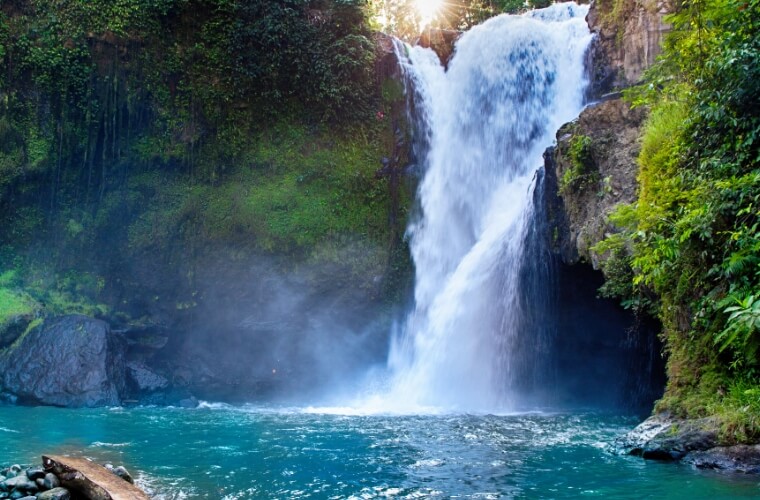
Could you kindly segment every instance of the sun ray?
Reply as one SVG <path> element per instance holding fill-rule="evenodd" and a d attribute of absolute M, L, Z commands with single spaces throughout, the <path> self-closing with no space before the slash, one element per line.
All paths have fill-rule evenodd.
<path fill-rule="evenodd" d="M 421 28 L 423 28 L 431 23 L 432 21 L 439 12 L 444 4 L 444 0 L 414 0 L 414 4 L 416 9 L 420 15 L 421 19 Z"/>

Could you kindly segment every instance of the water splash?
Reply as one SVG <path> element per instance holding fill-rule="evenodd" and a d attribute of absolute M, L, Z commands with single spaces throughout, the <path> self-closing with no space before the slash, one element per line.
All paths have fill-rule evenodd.
<path fill-rule="evenodd" d="M 521 282 L 524 278 L 526 237 L 532 218 L 535 173 L 558 127 L 580 114 L 585 86 L 584 54 L 592 38 L 584 18 L 589 8 L 568 2 L 519 16 L 498 16 L 465 33 L 458 42 L 449 69 L 446 73 L 431 50 L 407 46 L 398 51 L 411 99 L 416 133 L 415 146 L 423 176 L 419 190 L 420 216 L 407 229 L 416 270 L 415 306 L 400 334 L 394 338 L 389 357 L 392 380 L 389 392 L 365 403 L 391 413 L 438 408 L 466 411 L 507 411 L 518 406 L 514 388 L 522 374 L 518 367 L 531 363 L 516 359 L 516 338 L 526 335 L 525 301 L 521 299 Z"/>

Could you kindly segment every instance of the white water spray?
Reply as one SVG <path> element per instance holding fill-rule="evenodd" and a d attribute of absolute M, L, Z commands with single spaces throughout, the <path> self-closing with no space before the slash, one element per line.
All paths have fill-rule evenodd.
<path fill-rule="evenodd" d="M 524 329 L 525 305 L 520 303 L 520 274 L 523 267 L 526 236 L 533 214 L 533 180 L 545 149 L 552 144 L 557 129 L 580 114 L 585 87 L 584 55 L 592 37 L 584 18 L 589 8 L 565 2 L 520 16 L 498 16 L 468 31 L 459 40 L 448 71 L 444 71 L 436 55 L 428 49 L 399 46 L 398 55 L 414 101 L 416 133 L 425 150 L 421 155 L 422 181 L 418 192 L 421 214 L 408 230 L 416 270 L 415 307 L 391 347 L 389 358 L 391 381 L 387 392 L 362 403 L 367 412 L 510 411 L 518 406 L 513 389 L 519 375 L 513 353 L 516 337 L 533 333 Z"/>

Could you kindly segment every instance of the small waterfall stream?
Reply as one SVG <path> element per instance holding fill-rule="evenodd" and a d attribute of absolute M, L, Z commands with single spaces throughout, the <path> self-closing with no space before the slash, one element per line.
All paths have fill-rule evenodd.
<path fill-rule="evenodd" d="M 526 237 L 533 219 L 533 193 L 537 169 L 542 165 L 542 152 L 552 144 L 557 128 L 581 113 L 585 86 L 584 55 L 592 37 L 584 20 L 588 7 L 566 2 L 519 16 L 500 15 L 472 29 L 458 40 L 454 56 L 446 72 L 432 50 L 398 45 L 408 95 L 412 96 L 422 178 L 418 194 L 420 214 L 407 230 L 416 269 L 415 306 L 392 344 L 388 362 L 392 377 L 389 393 L 383 397 L 385 410 L 407 412 L 431 407 L 467 411 L 508 411 L 520 405 L 515 388 L 524 372 L 518 367 L 533 365 L 540 360 L 515 359 L 528 351 L 516 348 L 520 336 L 523 344 L 542 342 L 526 320 L 526 301 L 520 298 L 525 279 L 532 279 L 525 263 L 540 256 L 526 255 Z"/>

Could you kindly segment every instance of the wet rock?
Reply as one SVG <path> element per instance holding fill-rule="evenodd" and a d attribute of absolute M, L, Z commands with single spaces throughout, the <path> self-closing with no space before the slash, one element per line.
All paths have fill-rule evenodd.
<path fill-rule="evenodd" d="M 58 478 L 55 474 L 50 473 L 46 473 L 43 480 L 44 484 L 44 489 L 50 490 L 60 487 L 60 482 Z"/>
<path fill-rule="evenodd" d="M 665 434 L 673 426 L 674 422 L 666 416 L 655 415 L 650 417 L 640 424 L 630 432 L 620 438 L 616 442 L 616 448 L 622 453 L 637 456 L 641 456 L 647 443 L 659 434 Z"/>
<path fill-rule="evenodd" d="M 683 458 L 683 462 L 688 463 L 700 469 L 707 469 L 750 474 L 755 474 L 760 473 L 760 445 L 737 445 L 729 447 L 715 447 L 707 450 L 691 452 Z"/>
<path fill-rule="evenodd" d="M 71 497 L 70 493 L 67 489 L 60 487 L 55 488 L 37 495 L 37 500 L 69 500 Z"/>
<path fill-rule="evenodd" d="M 23 470 L 21 466 L 17 464 L 13 464 L 9 469 L 8 477 L 15 477 L 19 475 L 22 471 Z"/>
<path fill-rule="evenodd" d="M 0 354 L 0 385 L 5 391 L 13 394 L 26 404 L 43 404 L 70 407 L 86 407 L 116 405 L 120 404 L 120 395 L 126 388 L 126 373 L 123 344 L 119 336 L 111 333 L 108 325 L 102 321 L 79 315 L 72 315 L 57 318 L 31 331 L 14 347 Z"/>
<path fill-rule="evenodd" d="M 644 448 L 641 455 L 644 459 L 663 460 L 680 460 L 690 452 L 710 449 L 717 444 L 717 436 L 713 431 L 696 429 L 679 430 L 677 428 L 674 435 L 659 435 L 652 439 Z"/>
<path fill-rule="evenodd" d="M 35 492 L 39 490 L 36 484 L 28 479 L 25 474 L 21 474 L 15 477 L 4 480 L 4 488 L 8 490 L 24 492 Z"/>
<path fill-rule="evenodd" d="M 34 468 L 30 468 L 26 470 L 26 475 L 30 480 L 34 481 L 38 479 L 41 479 L 45 477 L 45 472 L 42 468 L 36 467 Z"/>
<path fill-rule="evenodd" d="M 711 421 L 707 419 L 693 420 L 684 420 L 674 419 L 667 415 L 652 416 L 637 427 L 620 441 L 622 451 L 631 455 L 640 456 L 645 459 L 668 461 L 681 460 L 690 453 L 708 450 L 717 446 L 718 438 Z"/>
<path fill-rule="evenodd" d="M 127 470 L 126 468 L 122 466 L 118 466 L 118 467 L 113 468 L 112 472 L 119 477 L 132 484 L 134 484 L 134 481 L 131 475 Z"/>

